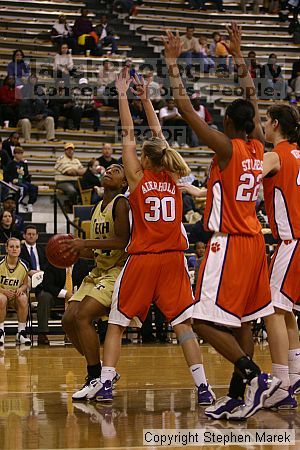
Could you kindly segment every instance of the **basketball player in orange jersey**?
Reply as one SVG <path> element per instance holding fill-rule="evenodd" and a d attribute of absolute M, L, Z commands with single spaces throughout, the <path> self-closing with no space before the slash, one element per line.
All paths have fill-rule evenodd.
<path fill-rule="evenodd" d="M 264 172 L 265 177 L 263 182 L 265 203 L 270 226 L 274 237 L 280 240 L 272 260 L 270 268 L 270 282 L 273 306 L 275 307 L 275 314 L 264 319 L 267 327 L 269 345 L 271 353 L 273 374 L 282 381 L 280 388 L 265 402 L 264 406 L 274 409 L 283 409 L 294 408 L 298 405 L 292 393 L 300 393 L 300 354 L 299 331 L 293 310 L 300 310 L 300 148 L 300 134 L 299 113 L 295 108 L 285 105 L 275 105 L 268 109 L 265 125 L 265 139 L 274 145 L 273 151 L 265 154 L 264 161 Z"/>
<path fill-rule="evenodd" d="M 228 395 L 219 400 L 215 405 L 206 409 L 206 415 L 213 418 L 227 418 L 244 419 L 252 415 L 263 406 L 264 400 L 278 388 L 280 381 L 276 378 L 270 379 L 252 360 L 254 348 L 251 330 L 251 321 L 274 313 L 269 286 L 265 246 L 260 224 L 256 216 L 255 205 L 262 178 L 264 147 L 262 143 L 264 139 L 259 117 L 254 85 L 246 67 L 240 48 L 241 38 L 241 31 L 234 22 L 229 30 L 231 53 L 238 68 L 243 89 L 250 89 L 251 100 L 235 100 L 226 110 L 224 121 L 224 133 L 213 130 L 202 120 L 194 110 L 184 88 L 176 61 L 181 52 L 180 36 L 168 32 L 165 41 L 165 55 L 174 97 L 183 117 L 190 125 L 200 139 L 216 153 L 211 165 L 205 213 L 205 228 L 214 232 L 206 251 L 205 257 L 199 271 L 195 300 L 194 319 L 196 332 L 202 336 L 235 366 L 235 373 L 232 378 Z M 243 398 L 245 389 L 243 379 L 247 380 L 249 386 L 244 404 Z"/>
<path fill-rule="evenodd" d="M 130 113 L 127 96 L 130 81 L 127 68 L 121 72 L 116 82 L 119 98 L 120 117 L 123 130 L 123 150 L 122 157 L 130 191 L 129 201 L 131 209 L 132 221 L 131 238 L 127 250 L 130 255 L 121 274 L 116 282 L 104 348 L 103 364 L 98 392 L 95 398 L 99 401 L 112 401 L 112 381 L 115 375 L 121 348 L 121 340 L 123 332 L 133 319 L 137 326 L 141 326 L 147 315 L 150 306 L 153 300 L 173 327 L 198 390 L 198 403 L 204 405 L 210 404 L 216 399 L 206 379 L 199 346 L 191 326 L 191 319 L 193 311 L 193 297 L 184 252 L 188 247 L 188 240 L 181 221 L 182 213 L 182 198 L 176 184 L 177 179 L 188 174 L 190 170 L 179 153 L 169 147 L 163 136 L 159 122 L 148 96 L 148 87 L 144 84 L 143 79 L 135 78 L 136 90 L 142 101 L 153 137 L 143 143 L 141 160 L 137 157 L 133 122 Z"/>

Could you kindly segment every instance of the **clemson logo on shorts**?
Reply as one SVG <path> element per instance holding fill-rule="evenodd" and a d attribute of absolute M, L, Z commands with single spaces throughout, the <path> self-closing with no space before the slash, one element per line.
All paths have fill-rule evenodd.
<path fill-rule="evenodd" d="M 217 242 L 213 243 L 211 246 L 211 250 L 216 253 L 217 252 L 221 249 L 221 247 L 219 243 Z"/>

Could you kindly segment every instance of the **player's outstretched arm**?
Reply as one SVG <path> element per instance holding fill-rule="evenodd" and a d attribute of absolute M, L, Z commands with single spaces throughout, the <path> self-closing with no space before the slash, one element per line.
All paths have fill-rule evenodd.
<path fill-rule="evenodd" d="M 131 90 L 134 94 L 140 98 L 144 108 L 147 118 L 149 126 L 154 137 L 158 137 L 165 140 L 167 144 L 167 142 L 162 132 L 161 125 L 156 113 L 154 109 L 151 101 L 149 97 L 149 85 L 150 81 L 145 82 L 144 78 L 136 74 L 132 80 L 136 88 L 131 88 Z"/>
<path fill-rule="evenodd" d="M 116 86 L 118 92 L 119 104 L 119 108 L 122 130 L 122 158 L 126 176 L 129 186 L 130 191 L 133 192 L 143 175 L 143 172 L 141 164 L 136 152 L 136 144 L 134 132 L 134 126 L 129 107 L 127 93 L 131 80 L 129 76 L 128 68 L 124 68 L 117 77 Z"/>
<path fill-rule="evenodd" d="M 177 185 L 180 191 L 185 192 L 195 197 L 200 198 L 206 198 L 207 194 L 207 189 L 205 188 L 199 188 L 193 185 L 189 184 L 182 184 L 178 183 Z"/>
<path fill-rule="evenodd" d="M 254 139 L 257 139 L 263 143 L 265 143 L 264 135 L 262 127 L 259 113 L 258 102 L 254 83 L 244 59 L 241 49 L 242 32 L 242 28 L 238 26 L 236 22 L 232 22 L 231 26 L 227 26 L 226 28 L 228 32 L 230 41 L 229 46 L 229 51 L 232 56 L 237 69 L 238 76 L 241 88 L 243 89 L 244 98 L 250 101 L 254 107 L 255 111 L 255 116 L 254 120 L 255 124 L 255 128 L 251 134 L 250 137 Z"/>
<path fill-rule="evenodd" d="M 167 36 L 163 38 L 165 46 L 165 58 L 168 69 L 170 81 L 175 101 L 178 106 L 183 117 L 189 124 L 201 140 L 216 153 L 223 162 L 229 161 L 232 153 L 232 145 L 230 139 L 225 134 L 210 128 L 206 122 L 200 118 L 194 109 L 184 87 L 177 63 L 177 59 L 181 52 L 181 44 L 178 32 L 175 37 L 171 32 L 167 32 Z"/>

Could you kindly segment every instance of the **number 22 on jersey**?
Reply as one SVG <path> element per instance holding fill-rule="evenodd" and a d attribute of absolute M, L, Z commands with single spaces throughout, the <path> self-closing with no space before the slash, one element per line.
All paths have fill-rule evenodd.
<path fill-rule="evenodd" d="M 236 201 L 250 202 L 249 201 L 253 202 L 257 200 L 259 192 L 260 185 L 262 180 L 262 173 L 256 176 L 251 173 L 243 173 L 240 177 L 239 181 L 243 183 L 238 186 L 238 189 L 236 195 Z"/>

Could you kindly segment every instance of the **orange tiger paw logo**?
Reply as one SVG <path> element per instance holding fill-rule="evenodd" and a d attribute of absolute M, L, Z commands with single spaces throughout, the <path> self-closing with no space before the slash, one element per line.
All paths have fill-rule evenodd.
<path fill-rule="evenodd" d="M 214 242 L 211 246 L 211 250 L 216 253 L 217 252 L 221 249 L 221 247 L 219 243 L 217 241 L 215 244 Z"/>

